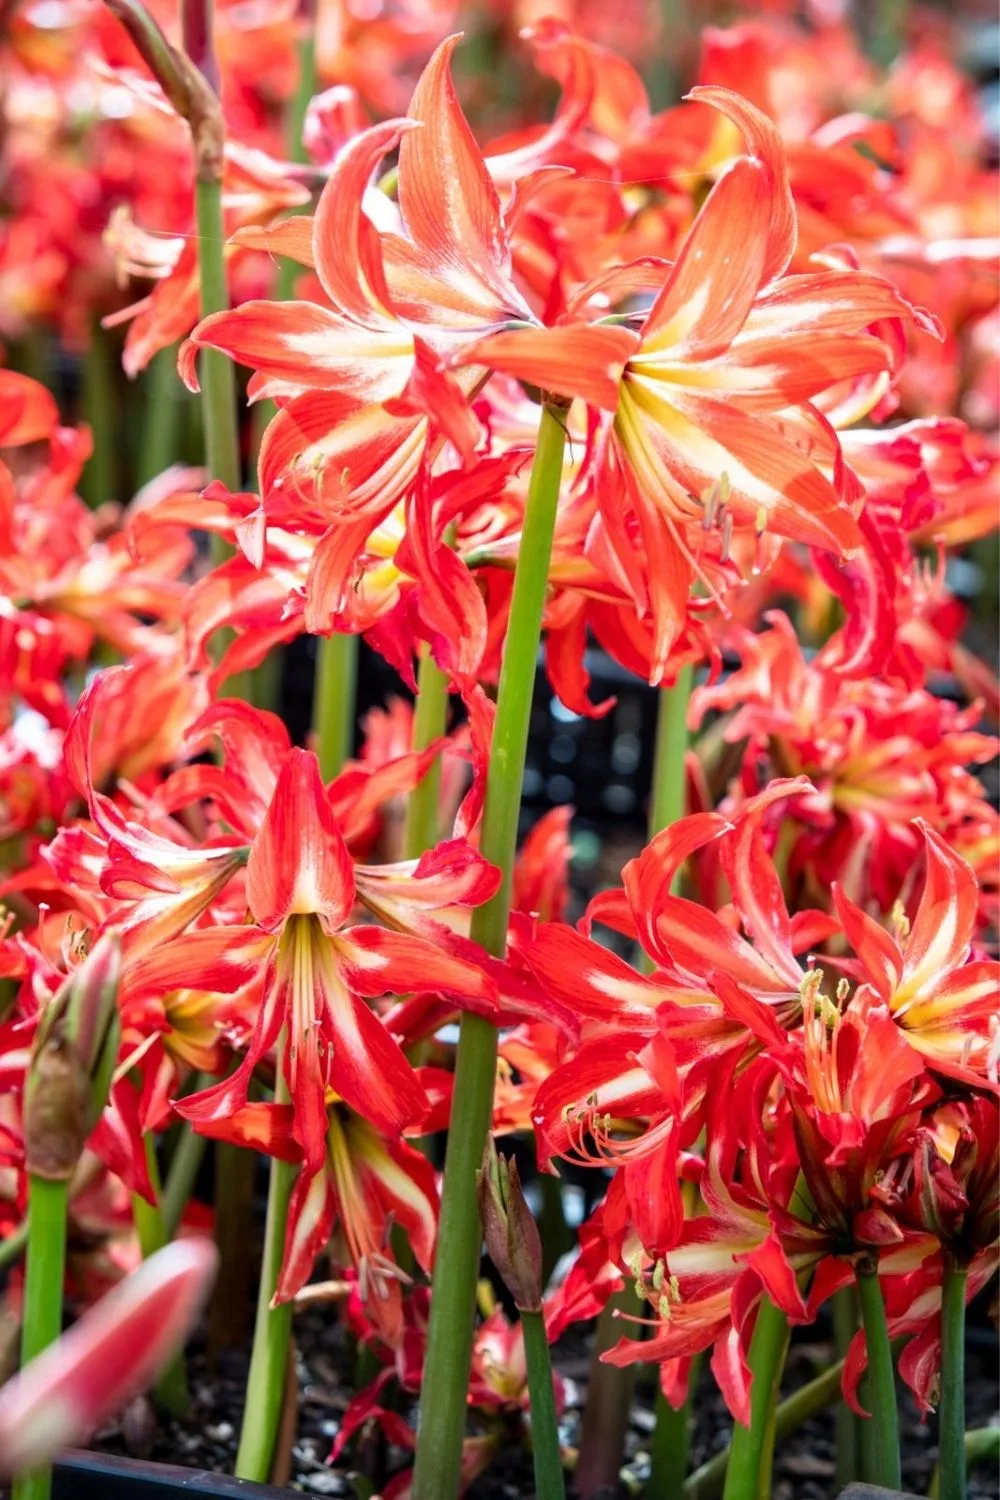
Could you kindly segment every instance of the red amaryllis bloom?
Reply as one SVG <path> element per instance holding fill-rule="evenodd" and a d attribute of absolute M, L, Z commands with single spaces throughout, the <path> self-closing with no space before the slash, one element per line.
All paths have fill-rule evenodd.
<path fill-rule="evenodd" d="M 785 276 L 795 247 L 796 225 L 783 146 L 769 117 L 728 89 L 701 87 L 690 96 L 716 107 L 740 128 L 748 150 L 720 175 L 630 347 L 619 352 L 620 383 L 613 378 L 611 348 L 587 346 L 597 328 L 572 324 L 556 330 L 558 345 L 547 331 L 509 331 L 485 339 L 463 355 L 572 396 L 582 394 L 575 373 L 584 363 L 601 370 L 607 389 L 595 402 L 615 413 L 602 448 L 615 481 L 606 487 L 610 505 L 620 507 L 623 494 L 638 520 L 657 586 L 652 605 L 656 628 L 654 679 L 659 680 L 686 614 L 689 587 L 702 570 L 698 558 L 718 518 L 707 513 L 706 500 L 721 475 L 728 477 L 726 508 L 739 529 L 779 535 L 848 556 L 863 545 L 855 514 L 859 488 L 844 466 L 837 438 L 813 401 L 840 383 L 890 370 L 894 355 L 887 342 L 866 332 L 873 325 L 902 318 L 919 317 L 888 282 L 850 270 Z M 588 288 L 576 296 L 577 307 L 586 307 Z M 658 284 L 646 269 L 646 284 Z"/>
<path fill-rule="evenodd" d="M 786 616 L 775 611 L 768 616 L 769 628 L 757 633 L 741 629 L 730 636 L 743 661 L 724 681 L 694 689 L 690 719 L 699 726 L 709 710 L 731 713 L 722 731 L 730 744 L 744 743 L 741 772 L 721 810 L 731 815 L 744 786 L 751 795 L 768 772 L 809 775 L 816 794 L 795 801 L 786 824 L 790 879 L 806 900 L 815 900 L 835 875 L 853 899 L 886 909 L 906 895 L 921 842 L 914 819 L 925 818 L 951 843 L 997 823 L 982 786 L 967 767 L 995 756 L 998 740 L 978 730 L 979 707 L 964 709 L 919 687 L 885 676 L 854 677 L 840 670 L 841 638 L 833 637 L 809 660 Z M 982 860 L 984 876 L 992 878 L 988 848 Z"/>
<path fill-rule="evenodd" d="M 977 881 L 969 865 L 926 824 L 917 823 L 925 842 L 926 861 L 923 892 L 911 926 L 903 913 L 899 912 L 895 937 L 834 887 L 834 900 L 845 931 L 858 956 L 857 971 L 867 989 L 885 1006 L 908 1043 L 920 1054 L 929 1069 L 976 1086 L 996 1085 L 1000 1058 L 1000 1023 L 997 1016 L 997 996 L 1000 991 L 1000 963 L 972 955 L 979 903 Z"/>
<path fill-rule="evenodd" d="M 183 1102 L 182 1113 L 194 1122 L 219 1120 L 245 1104 L 253 1071 L 286 1031 L 280 1063 L 294 1109 L 293 1133 L 310 1173 L 321 1169 L 327 1152 L 326 1094 L 329 1087 L 367 1120 L 392 1137 L 419 1119 L 427 1107 L 424 1092 L 394 1037 L 364 999 L 389 993 L 442 992 L 462 1004 L 468 1001 L 490 1008 L 496 992 L 491 980 L 474 963 L 448 955 L 420 936 L 373 926 L 346 927 L 356 902 L 356 874 L 313 754 L 293 749 L 283 764 L 260 830 L 251 845 L 246 874 L 247 902 L 255 925 L 222 933 L 215 929 L 192 933 L 176 943 L 178 974 L 197 975 L 203 963 L 202 984 L 223 989 L 237 987 L 266 965 L 262 1003 L 247 1055 L 233 1077 Z"/>
<path fill-rule="evenodd" d="M 398 1347 L 404 1326 L 403 1287 L 410 1277 L 396 1264 L 390 1229 L 397 1224 L 405 1235 L 418 1267 L 431 1274 L 437 1227 L 438 1197 L 434 1168 L 424 1155 L 394 1132 L 387 1135 L 328 1090 L 325 1159 L 317 1171 L 305 1165 L 297 1176 L 289 1206 L 283 1259 L 274 1296 L 275 1305 L 293 1298 L 309 1278 L 318 1254 L 328 1247 L 333 1263 L 356 1275 L 358 1296 L 379 1338 L 392 1348 Z M 194 1124 L 200 1134 L 263 1150 L 284 1160 L 301 1161 L 302 1149 L 293 1136 L 295 1109 L 289 1104 L 251 1103 L 214 1118 L 204 1118 L 195 1101 Z M 178 1113 L 189 1114 L 187 1100 L 177 1104 Z"/>

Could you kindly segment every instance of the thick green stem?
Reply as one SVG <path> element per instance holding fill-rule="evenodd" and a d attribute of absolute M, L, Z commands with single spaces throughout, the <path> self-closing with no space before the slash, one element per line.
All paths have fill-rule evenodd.
<path fill-rule="evenodd" d="M 91 329 L 90 342 L 84 355 L 82 369 L 82 413 L 92 432 L 93 450 L 81 477 L 80 492 L 92 509 L 116 498 L 118 435 L 116 428 L 118 413 L 118 403 L 115 390 L 115 365 L 108 334 L 98 326 Z"/>
<path fill-rule="evenodd" d="M 683 816 L 685 811 L 686 774 L 685 757 L 688 744 L 687 714 L 693 681 L 693 666 L 688 664 L 680 668 L 673 686 L 661 688 L 659 694 L 654 761 L 648 824 L 650 839 Z M 691 1428 L 691 1393 L 681 1410 L 674 1410 L 658 1388 L 655 1406 L 655 1425 L 651 1448 L 651 1473 L 646 1492 L 654 1500 L 676 1500 L 681 1493 L 688 1462 Z M 648 973 L 656 966 L 643 952 L 640 956 L 641 965 Z M 692 1394 L 698 1366 L 696 1362 L 691 1372 L 690 1389 Z M 679 887 L 681 875 L 678 870 L 671 889 Z"/>
<path fill-rule="evenodd" d="M 208 1143 L 208 1137 L 194 1133 L 189 1123 L 184 1123 L 167 1174 L 161 1199 L 163 1222 L 168 1239 L 173 1239 L 191 1195 Z"/>
<path fill-rule="evenodd" d="M 837 1399 L 840 1393 L 844 1362 L 841 1358 L 777 1405 L 775 1413 L 775 1443 L 787 1437 L 806 1421 Z M 694 1471 L 684 1483 L 682 1492 L 686 1500 L 715 1500 L 722 1492 L 732 1449 L 727 1447 Z"/>
<path fill-rule="evenodd" d="M 836 1434 L 836 1481 L 838 1492 L 857 1479 L 860 1471 L 860 1419 L 845 1402 L 840 1401 L 835 1414 Z M 858 1328 L 858 1312 L 856 1294 L 852 1284 L 837 1292 L 831 1300 L 834 1346 L 838 1359 L 842 1361 Z"/>
<path fill-rule="evenodd" d="M 679 1500 L 684 1494 L 684 1482 L 688 1467 L 690 1444 L 693 1427 L 693 1402 L 702 1360 L 697 1354 L 692 1361 L 689 1377 L 687 1398 L 679 1411 L 670 1406 L 658 1384 L 655 1406 L 655 1424 L 651 1445 L 651 1469 L 645 1492 L 649 1500 Z"/>
<path fill-rule="evenodd" d="M 751 1420 L 748 1428 L 737 1422 L 734 1429 L 723 1494 L 725 1500 L 767 1500 L 771 1493 L 771 1476 L 776 1429 L 777 1398 L 789 1339 L 788 1318 L 764 1294 L 762 1299 L 750 1344 L 748 1363 L 752 1377 L 751 1396 Z"/>
<path fill-rule="evenodd" d="M 271 1158 L 263 1259 L 247 1393 L 235 1470 L 235 1477 L 265 1483 L 269 1479 L 282 1412 L 292 1324 L 292 1302 L 271 1306 L 282 1263 L 289 1204 L 298 1166 Z M 284 1076 L 283 1052 L 285 1043 L 282 1035 L 278 1049 L 279 1061 L 275 1091 L 275 1103 L 288 1103 L 290 1098 Z"/>
<path fill-rule="evenodd" d="M 161 1187 L 153 1133 L 147 1132 L 144 1142 L 147 1167 L 156 1201 L 153 1205 L 138 1194 L 133 1195 L 133 1218 L 142 1258 L 147 1259 L 167 1244 L 170 1238 L 161 1209 Z M 174 1359 L 165 1367 L 157 1379 L 154 1389 L 154 1396 L 157 1404 L 172 1415 L 181 1417 L 188 1409 L 189 1401 L 183 1352 L 178 1352 Z"/>
<path fill-rule="evenodd" d="M 448 707 L 448 678 L 427 650 L 420 659 L 417 696 L 414 708 L 411 749 L 421 752 L 444 734 L 447 725 Z M 421 781 L 409 795 L 404 834 L 404 853 L 406 859 L 415 859 L 437 843 L 439 834 L 439 811 L 441 776 L 441 757 L 437 757 Z"/>
<path fill-rule="evenodd" d="M 687 714 L 693 679 L 693 667 L 688 663 L 679 670 L 674 685 L 660 689 L 659 696 L 653 775 L 649 815 L 649 834 L 653 836 L 682 817 L 685 810 L 685 756 L 688 745 Z"/>
<path fill-rule="evenodd" d="M 236 491 L 241 487 L 234 364 L 221 350 L 204 349 L 198 359 L 204 419 L 206 461 L 211 477 L 220 480 L 230 489 Z M 225 238 L 220 181 L 198 180 L 195 186 L 195 196 L 202 316 L 226 310 L 229 304 L 224 252 Z"/>
<path fill-rule="evenodd" d="M 481 1253 L 481 1230 L 475 1183 L 491 1117 L 496 1065 L 497 1034 L 492 1024 L 468 1013 L 462 1019 L 440 1212 L 440 1223 L 413 1488 L 413 1500 L 452 1500 L 458 1489 L 475 1309 L 475 1289 Z M 528 492 L 501 671 L 480 846 L 482 855 L 502 871 L 501 887 L 491 901 L 474 911 L 470 937 L 498 957 L 505 953 L 520 800 L 542 617 L 561 480 L 565 437 L 561 410 L 545 404 L 542 409 L 535 457 Z"/>
<path fill-rule="evenodd" d="M 968 1431 L 964 1437 L 964 1456 L 966 1465 L 970 1466 L 991 1459 L 995 1464 L 1000 1458 L 1000 1426 L 993 1425 Z M 935 1468 L 928 1490 L 929 1500 L 941 1500 L 941 1472 L 939 1463 Z"/>
<path fill-rule="evenodd" d="M 942 1287 L 941 1330 L 942 1343 L 941 1390 L 939 1413 L 939 1500 L 966 1500 L 965 1417 L 965 1305 L 967 1268 L 957 1263 L 946 1252 Z"/>
<path fill-rule="evenodd" d="M 138 484 L 143 485 L 155 478 L 177 459 L 180 443 L 181 420 L 185 390 L 176 371 L 177 348 L 169 347 L 158 352 L 151 362 L 143 378 L 143 395 L 144 407 L 137 476 Z"/>
<path fill-rule="evenodd" d="M 522 1310 L 521 1315 L 529 1396 L 536 1496 L 538 1500 L 564 1500 L 565 1489 L 557 1422 L 550 1352 L 542 1312 Z"/>
<path fill-rule="evenodd" d="M 314 694 L 313 726 L 316 750 L 324 779 L 328 781 L 336 776 L 352 753 L 355 721 L 358 654 L 358 639 L 356 635 L 337 634 L 318 638 Z"/>
<path fill-rule="evenodd" d="M 867 1390 L 871 1414 L 868 1420 L 870 1447 L 865 1456 L 867 1472 L 862 1476 L 867 1482 L 898 1490 L 901 1486 L 899 1431 L 894 1369 L 883 1298 L 876 1265 L 859 1263 L 856 1269 L 856 1279 L 868 1361 Z"/>
<path fill-rule="evenodd" d="M 61 1332 L 68 1208 L 68 1181 L 51 1180 L 31 1174 L 28 1186 L 28 1234 L 22 1329 L 21 1360 L 23 1367 L 57 1340 Z M 51 1490 L 51 1466 L 31 1474 L 18 1476 L 13 1483 L 12 1500 L 48 1500 Z"/>

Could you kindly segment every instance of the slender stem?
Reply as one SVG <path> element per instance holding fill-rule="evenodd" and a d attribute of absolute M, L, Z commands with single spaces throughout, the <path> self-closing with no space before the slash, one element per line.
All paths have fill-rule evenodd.
<path fill-rule="evenodd" d="M 498 1039 L 493 1025 L 468 1013 L 462 1019 L 440 1212 L 440 1226 L 413 1486 L 413 1500 L 452 1500 L 458 1488 L 481 1244 L 476 1178 L 491 1117 Z M 545 405 L 542 410 L 535 457 L 528 492 L 503 656 L 480 845 L 483 856 L 501 869 L 502 883 L 496 895 L 473 913 L 470 936 L 497 957 L 505 953 L 520 799 L 549 562 L 561 481 L 565 436 L 560 409 Z"/>
<path fill-rule="evenodd" d="M 575 1245 L 575 1233 L 566 1221 L 562 1178 L 549 1173 L 540 1173 L 538 1179 L 542 1201 L 540 1220 L 540 1230 L 543 1252 L 542 1283 L 546 1287 L 559 1260 Z"/>
<path fill-rule="evenodd" d="M 144 408 L 137 474 L 138 485 L 142 486 L 162 473 L 177 456 L 183 403 L 186 393 L 176 371 L 176 348 L 161 349 L 154 357 L 144 375 L 142 390 Z"/>
<path fill-rule="evenodd" d="M 115 367 L 108 335 L 99 325 L 91 329 L 89 344 L 83 357 L 82 376 L 82 407 L 84 419 L 91 428 L 93 448 L 81 478 L 80 491 L 92 509 L 116 497 L 117 464 L 116 455 L 118 406 L 115 391 Z"/>
<path fill-rule="evenodd" d="M 750 1426 L 735 1423 L 723 1494 L 724 1500 L 767 1500 L 771 1493 L 771 1475 L 776 1428 L 777 1397 L 789 1339 L 788 1319 L 764 1294 L 762 1299 L 750 1344 L 748 1363 L 752 1377 Z"/>
<path fill-rule="evenodd" d="M 448 677 L 438 667 L 427 650 L 421 657 L 418 676 L 418 691 L 414 709 L 411 749 L 415 751 L 423 751 L 446 731 L 448 710 Z M 441 764 L 439 756 L 408 798 L 404 836 L 405 859 L 414 859 L 436 844 L 439 836 L 439 810 L 441 775 Z"/>
<path fill-rule="evenodd" d="M 246 1400 L 235 1469 L 235 1477 L 264 1483 L 269 1480 L 283 1407 L 292 1323 L 292 1302 L 271 1306 L 282 1263 L 289 1204 L 298 1166 L 271 1158 L 262 1268 Z M 278 1047 L 279 1061 L 275 1091 L 276 1103 L 290 1102 L 283 1064 L 285 1041 L 283 1034 Z"/>
<path fill-rule="evenodd" d="M 674 684 L 659 690 L 653 774 L 649 811 L 648 830 L 651 838 L 683 816 L 685 809 L 686 776 L 685 755 L 688 744 L 687 714 L 693 681 L 693 665 L 687 664 L 678 671 Z M 689 1457 L 692 1399 L 698 1366 L 696 1362 L 691 1371 L 688 1397 L 681 1410 L 674 1410 L 658 1388 L 655 1406 L 655 1425 L 651 1447 L 651 1472 L 646 1493 L 654 1500 L 676 1500 L 681 1494 Z M 648 972 L 655 966 L 645 953 L 640 953 L 640 964 Z M 678 870 L 671 885 L 674 890 L 680 885 L 681 874 Z"/>
<path fill-rule="evenodd" d="M 964 1344 L 965 1340 L 965 1304 L 967 1269 L 945 1253 L 942 1289 L 941 1322 L 942 1357 L 941 1370 L 941 1393 L 939 1413 L 939 1442 L 940 1500 L 965 1500 L 966 1493 Z"/>
<path fill-rule="evenodd" d="M 884 1303 L 876 1265 L 859 1262 L 855 1272 L 868 1360 L 867 1387 L 871 1410 L 870 1423 L 871 1451 L 867 1456 L 869 1471 L 862 1476 L 867 1482 L 893 1489 L 901 1488 L 899 1429 L 894 1371 Z"/>
<path fill-rule="evenodd" d="M 150 1204 L 138 1194 L 133 1195 L 133 1218 L 142 1258 L 147 1259 L 167 1244 L 170 1238 L 161 1209 L 161 1187 L 153 1133 L 148 1131 L 144 1139 L 146 1163 L 156 1200 L 155 1204 Z M 179 1352 L 160 1374 L 153 1389 L 157 1404 L 172 1415 L 183 1416 L 189 1405 L 189 1399 L 183 1353 Z"/>
<path fill-rule="evenodd" d="M 679 1411 L 670 1406 L 658 1384 L 655 1407 L 656 1419 L 651 1445 L 651 1469 L 645 1492 L 650 1500 L 680 1500 L 684 1493 L 684 1482 L 688 1467 L 690 1444 L 693 1426 L 693 1401 L 701 1366 L 701 1355 L 696 1355 L 692 1361 L 689 1377 L 687 1398 Z"/>
<path fill-rule="evenodd" d="M 20 1258 L 27 1245 L 28 1239 L 28 1219 L 26 1218 L 18 1226 L 14 1228 L 0 1244 L 0 1269 L 5 1269 Z"/>
<path fill-rule="evenodd" d="M 28 1235 L 22 1330 L 21 1361 L 23 1367 L 58 1339 L 61 1331 L 69 1188 L 66 1180 L 51 1180 L 31 1174 L 28 1185 Z M 51 1492 L 52 1473 L 50 1466 L 31 1474 L 18 1476 L 14 1481 L 11 1500 L 47 1500 Z"/>
<path fill-rule="evenodd" d="M 235 491 L 241 487 L 234 364 L 223 352 L 206 348 L 200 354 L 199 369 L 204 417 L 206 462 L 211 475 Z M 229 299 L 225 267 L 221 182 L 198 180 L 195 186 L 195 198 L 201 295 L 202 317 L 228 309 Z"/>
<path fill-rule="evenodd" d="M 338 773 L 353 751 L 358 655 L 358 639 L 356 635 L 337 634 L 318 638 L 314 695 L 313 725 L 316 741 L 316 749 L 324 779 L 329 781 Z"/>
<path fill-rule="evenodd" d="M 860 1448 L 860 1419 L 845 1402 L 840 1401 L 835 1414 L 836 1434 L 836 1481 L 838 1492 L 857 1479 L 859 1472 Z M 857 1330 L 859 1317 L 855 1289 L 851 1284 L 835 1293 L 831 1305 L 835 1351 L 840 1361 L 845 1357 L 849 1346 Z"/>
<path fill-rule="evenodd" d="M 687 712 L 693 681 L 693 666 L 688 664 L 679 669 L 674 685 L 659 690 L 656 739 L 649 819 L 649 832 L 651 836 L 672 824 L 685 814 L 685 754 L 688 745 Z"/>
<path fill-rule="evenodd" d="M 990 1458 L 995 1464 L 1000 1458 L 1000 1426 L 993 1425 L 970 1430 L 964 1436 L 964 1450 L 965 1462 L 969 1466 Z M 929 1500 L 941 1500 L 941 1475 L 939 1463 L 935 1468 L 928 1490 Z"/>
<path fill-rule="evenodd" d="M 193 1131 L 189 1123 L 185 1122 L 168 1169 L 161 1199 L 161 1206 L 164 1226 L 168 1239 L 174 1236 L 190 1198 L 207 1148 L 208 1138 Z"/>
<path fill-rule="evenodd" d="M 564 1500 L 565 1488 L 560 1449 L 549 1346 L 542 1312 L 521 1309 L 521 1322 L 529 1392 L 536 1500 Z"/>

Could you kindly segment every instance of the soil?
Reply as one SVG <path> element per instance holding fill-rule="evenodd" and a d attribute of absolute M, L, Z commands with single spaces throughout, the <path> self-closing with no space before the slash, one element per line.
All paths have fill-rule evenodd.
<path fill-rule="evenodd" d="M 312 1496 L 366 1497 L 406 1462 L 406 1455 L 371 1437 L 354 1450 L 351 1459 L 331 1468 L 326 1461 L 353 1385 L 353 1369 L 345 1385 L 341 1373 L 354 1362 L 335 1314 L 312 1309 L 296 1318 L 296 1356 L 300 1395 L 298 1427 L 291 1455 L 290 1487 Z M 246 1351 L 222 1353 L 210 1366 L 204 1345 L 195 1345 L 189 1356 L 192 1409 L 184 1422 L 158 1419 L 146 1399 L 133 1404 L 122 1420 L 98 1435 L 93 1446 L 100 1450 L 232 1473 L 248 1364 Z M 834 1416 L 832 1408 L 812 1419 L 778 1448 L 772 1500 L 832 1500 L 836 1493 Z M 979 1319 L 970 1327 L 967 1356 L 969 1428 L 998 1421 L 998 1348 L 995 1332 Z M 467 1492 L 468 1500 L 530 1500 L 534 1493 L 530 1454 L 514 1427 L 493 1465 Z M 921 1421 L 905 1391 L 900 1406 L 904 1489 L 925 1495 L 936 1457 L 936 1420 Z M 633 1401 L 623 1480 L 613 1500 L 627 1500 L 639 1493 L 648 1473 L 653 1398 L 649 1382 L 639 1381 Z M 567 1406 L 562 1429 L 563 1442 L 575 1447 L 586 1393 L 588 1342 L 575 1329 L 555 1351 L 555 1365 L 567 1383 Z M 709 1376 L 699 1386 L 691 1458 L 695 1467 L 727 1445 L 730 1418 Z M 818 1324 L 793 1341 L 785 1374 L 785 1394 L 807 1381 L 833 1356 Z M 998 1500 L 998 1466 L 987 1462 L 970 1473 L 969 1500 Z"/>

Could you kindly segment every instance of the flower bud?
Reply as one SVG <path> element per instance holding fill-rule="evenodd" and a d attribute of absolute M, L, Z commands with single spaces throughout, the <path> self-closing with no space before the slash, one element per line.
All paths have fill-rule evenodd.
<path fill-rule="evenodd" d="M 515 1161 L 497 1154 L 491 1134 L 484 1153 L 483 1165 L 477 1176 L 479 1202 L 486 1246 L 491 1259 L 520 1311 L 537 1311 L 541 1305 L 542 1251 L 538 1229 L 524 1197 Z"/>
<path fill-rule="evenodd" d="M 117 1002 L 121 951 L 119 934 L 114 930 L 103 935 L 85 960 L 44 1007 L 38 1023 L 26 1076 L 24 1096 L 24 1128 L 26 1167 L 30 1174 L 53 1180 L 68 1180 L 75 1170 L 89 1135 L 97 1124 L 108 1097 L 118 1049 L 119 1025 Z"/>

